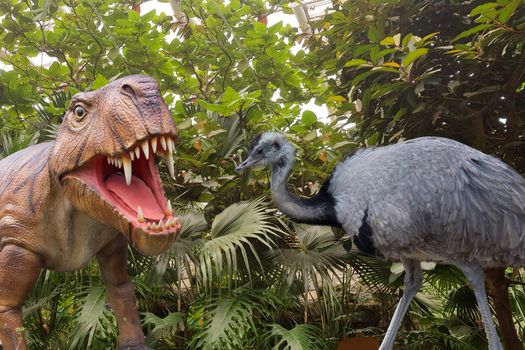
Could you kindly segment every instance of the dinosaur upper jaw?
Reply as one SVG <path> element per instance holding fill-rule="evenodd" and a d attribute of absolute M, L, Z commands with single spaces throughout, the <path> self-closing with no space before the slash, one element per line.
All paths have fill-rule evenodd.
<path fill-rule="evenodd" d="M 176 238 L 180 230 L 180 221 L 174 216 L 171 205 L 165 198 L 157 168 L 154 162 L 154 154 L 163 155 L 166 159 L 169 170 L 173 174 L 173 160 L 172 156 L 173 142 L 169 136 L 160 136 L 139 141 L 127 150 L 116 156 L 99 155 L 94 158 L 79 168 L 68 173 L 62 177 L 62 182 L 65 193 L 75 206 L 96 220 L 109 224 L 123 233 L 134 247 L 144 255 L 156 255 L 165 251 Z"/>

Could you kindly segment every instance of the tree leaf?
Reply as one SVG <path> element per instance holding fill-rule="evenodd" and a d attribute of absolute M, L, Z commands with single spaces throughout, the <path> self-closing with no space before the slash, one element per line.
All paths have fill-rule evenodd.
<path fill-rule="evenodd" d="M 501 10 L 499 16 L 499 20 L 503 23 L 507 23 L 510 18 L 515 12 L 518 6 L 521 2 L 521 0 L 512 0 L 510 3 Z"/>
<path fill-rule="evenodd" d="M 345 102 L 346 100 L 346 98 L 342 96 L 338 95 L 331 95 L 333 96 L 329 96 L 324 100 L 327 102 Z"/>
<path fill-rule="evenodd" d="M 387 62 L 382 65 L 384 66 L 389 67 L 393 67 L 398 68 L 401 66 L 398 63 L 394 62 Z"/>
<path fill-rule="evenodd" d="M 469 17 L 473 17 L 479 14 L 481 14 L 487 11 L 495 8 L 500 6 L 501 5 L 496 2 L 490 2 L 478 6 L 473 9 L 472 10 L 469 14 Z"/>
<path fill-rule="evenodd" d="M 371 67 L 371 63 L 363 59 L 353 59 L 349 61 L 347 61 L 344 65 L 344 67 L 349 67 L 363 65 L 370 65 Z"/>
<path fill-rule="evenodd" d="M 418 48 L 405 56 L 402 61 L 402 66 L 406 67 L 412 63 L 417 59 L 422 56 L 427 54 L 429 50 L 428 48 Z"/>
<path fill-rule="evenodd" d="M 387 36 L 389 37 L 387 37 L 380 41 L 380 44 L 385 46 L 396 45 L 396 43 L 393 37 Z"/>
<path fill-rule="evenodd" d="M 307 126 L 310 126 L 316 123 L 317 121 L 317 117 L 315 113 L 309 110 L 305 110 L 302 114 L 301 119 L 303 124 Z"/>
<path fill-rule="evenodd" d="M 452 40 L 452 42 L 458 41 L 459 40 L 463 38 L 469 37 L 474 34 L 478 32 L 482 31 L 490 27 L 492 27 L 492 24 L 486 23 L 482 23 L 484 24 L 480 24 L 461 33 Z"/>

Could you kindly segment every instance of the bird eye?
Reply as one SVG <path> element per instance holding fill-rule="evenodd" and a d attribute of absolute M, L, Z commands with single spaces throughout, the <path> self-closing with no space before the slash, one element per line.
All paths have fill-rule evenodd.
<path fill-rule="evenodd" d="M 86 113 L 85 109 L 81 106 L 76 106 L 74 110 L 75 116 L 76 116 L 80 119 L 84 117 Z"/>
<path fill-rule="evenodd" d="M 263 152 L 262 148 L 258 148 L 256 151 L 257 154 L 262 154 Z"/>
<path fill-rule="evenodd" d="M 280 148 L 280 145 L 276 142 L 275 141 L 272 145 L 272 147 L 276 149 L 277 150 L 281 149 Z"/>

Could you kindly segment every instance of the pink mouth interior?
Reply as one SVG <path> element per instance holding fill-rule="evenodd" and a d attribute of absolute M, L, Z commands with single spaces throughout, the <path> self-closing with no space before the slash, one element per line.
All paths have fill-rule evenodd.
<path fill-rule="evenodd" d="M 164 213 L 157 202 L 151 188 L 137 176 L 132 176 L 132 186 L 127 186 L 124 175 L 119 173 L 114 173 L 107 177 L 105 181 L 107 188 L 114 198 L 122 207 L 126 207 L 127 211 L 134 212 L 136 217 L 138 208 L 140 205 L 145 219 L 152 221 L 158 221 L 164 218 Z"/>
<path fill-rule="evenodd" d="M 107 163 L 107 157 L 99 156 L 80 168 L 64 175 L 64 178 L 76 178 L 97 192 L 102 199 L 109 203 L 130 222 L 133 227 L 140 227 L 146 230 L 146 226 L 150 223 L 154 223 L 160 220 L 165 221 L 172 216 L 167 214 L 167 202 L 162 190 L 161 181 L 153 161 L 153 154 L 147 161 L 142 153 L 141 159 L 135 159 L 132 163 L 132 180 L 129 187 L 126 183 L 123 171 L 115 166 Z M 139 222 L 138 209 L 140 205 L 145 221 Z"/>

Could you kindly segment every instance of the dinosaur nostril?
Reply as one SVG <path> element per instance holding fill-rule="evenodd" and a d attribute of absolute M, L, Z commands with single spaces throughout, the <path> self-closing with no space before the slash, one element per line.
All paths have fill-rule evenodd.
<path fill-rule="evenodd" d="M 129 85 L 127 84 L 123 84 L 121 88 L 123 92 L 130 96 L 135 97 L 136 93 L 134 89 Z"/>

